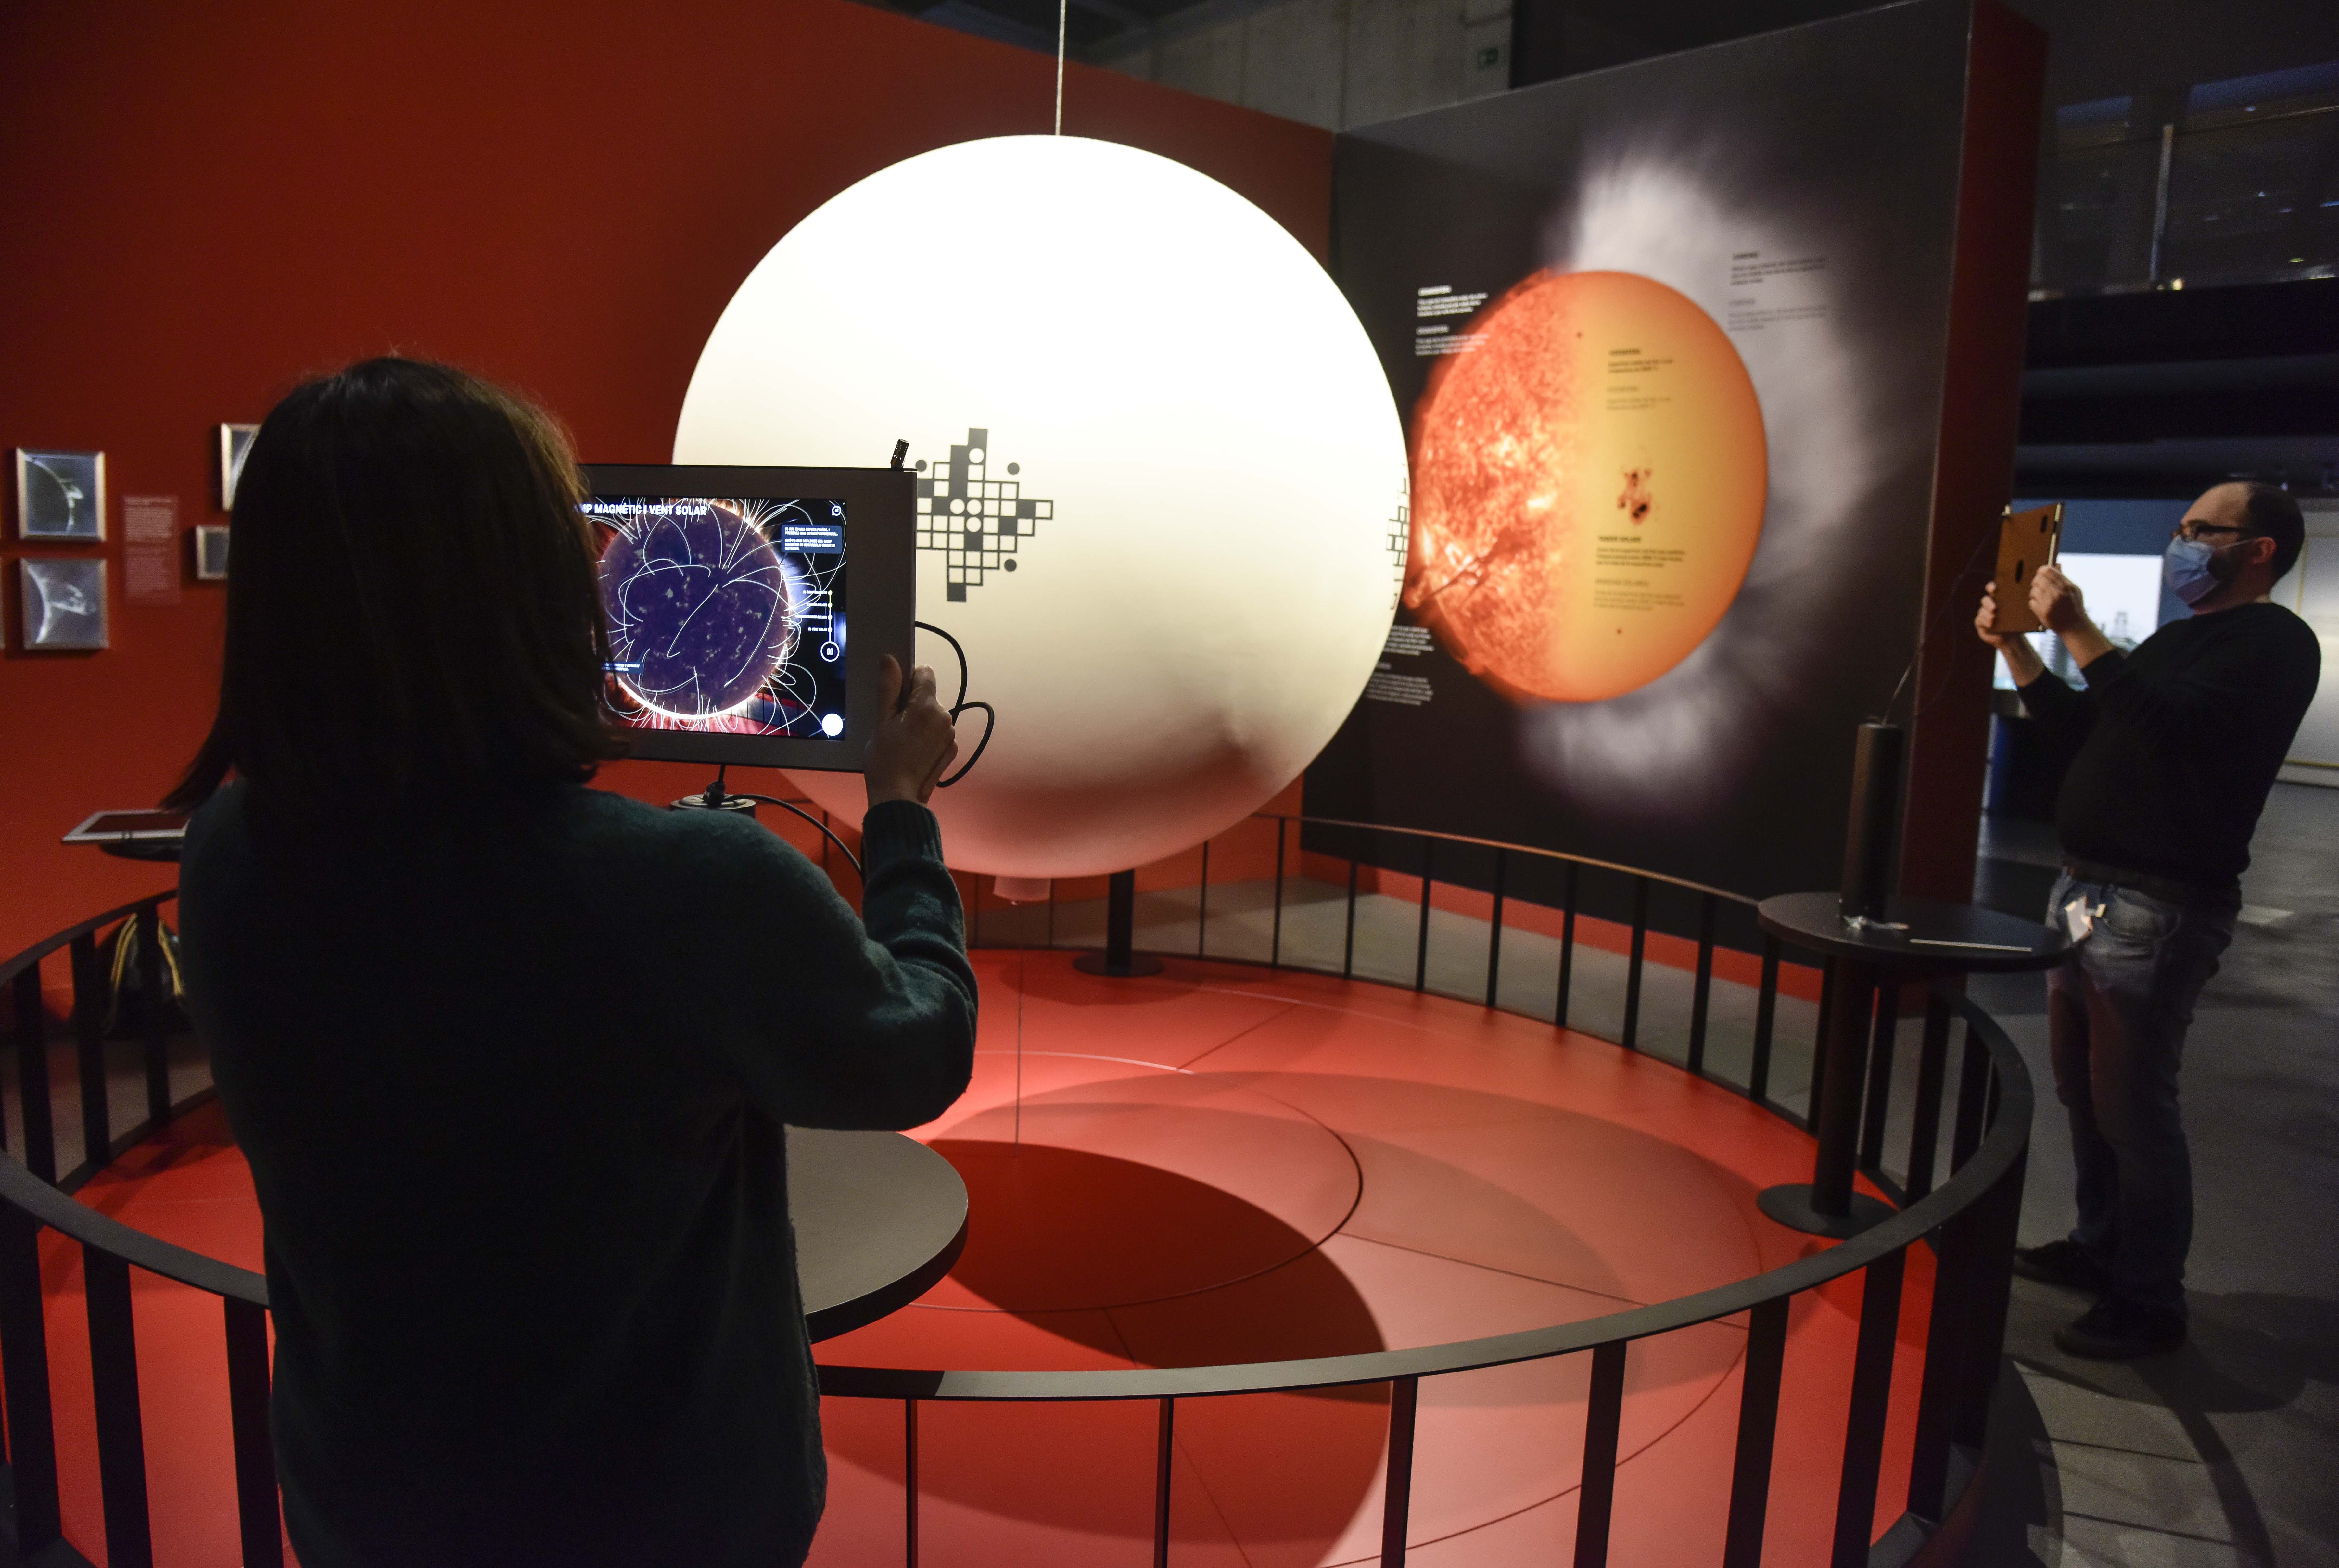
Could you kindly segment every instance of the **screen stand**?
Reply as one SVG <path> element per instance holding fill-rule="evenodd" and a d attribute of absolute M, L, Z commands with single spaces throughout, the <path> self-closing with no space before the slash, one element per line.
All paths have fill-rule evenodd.
<path fill-rule="evenodd" d="M 1163 968 L 1160 960 L 1133 952 L 1134 870 L 1112 873 L 1109 879 L 1107 908 L 1107 945 L 1101 953 L 1091 952 L 1075 959 L 1074 967 L 1085 973 L 1117 978 L 1158 974 Z"/>
<path fill-rule="evenodd" d="M 670 810 L 713 810 L 732 812 L 754 817 L 755 814 L 756 797 L 747 794 L 725 793 L 725 784 L 727 774 L 727 764 L 720 764 L 716 777 L 700 794 L 684 796 L 672 802 Z"/>

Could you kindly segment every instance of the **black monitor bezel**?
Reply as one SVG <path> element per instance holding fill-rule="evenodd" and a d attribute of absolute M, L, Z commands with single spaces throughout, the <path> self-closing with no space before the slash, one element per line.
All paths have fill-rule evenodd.
<path fill-rule="evenodd" d="M 839 739 L 625 728 L 632 755 L 642 759 L 821 771 L 859 772 L 879 714 L 882 657 L 891 653 L 906 671 L 913 659 L 915 595 L 914 476 L 903 469 L 717 465 L 585 465 L 582 470 L 588 497 L 841 499 L 846 507 L 846 734 Z"/>

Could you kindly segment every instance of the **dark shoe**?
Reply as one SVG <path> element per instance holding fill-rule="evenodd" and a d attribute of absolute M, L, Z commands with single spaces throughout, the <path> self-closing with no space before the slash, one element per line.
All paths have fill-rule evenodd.
<path fill-rule="evenodd" d="M 2012 1271 L 2024 1278 L 2097 1293 L 2108 1293 L 2112 1283 L 2109 1269 L 2077 1242 L 2065 1238 L 2034 1247 L 2016 1249 Z"/>
<path fill-rule="evenodd" d="M 2055 1332 L 2055 1342 L 2065 1353 L 2076 1357 L 2096 1360 L 2124 1360 L 2172 1350 L 2184 1341 L 2187 1322 L 2182 1313 L 2137 1304 L 2109 1296 L 2073 1323 Z"/>

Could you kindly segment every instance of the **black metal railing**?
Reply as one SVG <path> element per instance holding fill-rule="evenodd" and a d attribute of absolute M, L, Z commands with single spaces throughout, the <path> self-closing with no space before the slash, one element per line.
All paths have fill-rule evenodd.
<path fill-rule="evenodd" d="M 95 915 L 0 963 L 0 982 L 14 993 L 23 1159 L 0 1155 L 0 1377 L 5 1377 L 7 1455 L 15 1553 L 71 1564 L 84 1561 L 64 1542 L 39 1247 L 42 1230 L 52 1229 L 79 1244 L 83 1265 L 107 1568 L 151 1568 L 153 1555 L 131 1287 L 133 1267 L 220 1297 L 228 1365 L 230 1425 L 242 1562 L 251 1564 L 281 1562 L 281 1532 L 268 1413 L 267 1290 L 262 1276 L 161 1240 L 97 1212 L 70 1195 L 114 1158 L 209 1097 L 209 1090 L 171 1102 L 161 908 L 177 896 L 167 891 Z M 125 919 L 134 923 L 146 1117 L 116 1136 L 112 1128 L 106 1026 L 114 1005 L 111 973 L 100 962 L 98 932 Z M 59 1178 L 40 962 L 61 950 L 68 954 L 73 1000 L 68 1026 L 74 1043 L 83 1159 Z"/>
<path fill-rule="evenodd" d="M 1993 1020 L 1952 988 L 1927 991 L 1904 1174 L 1896 1181 L 1883 1167 L 1898 992 L 1879 1005 L 1861 1168 L 1907 1207 L 1865 1233 L 1766 1273 L 1705 1292 L 1584 1321 L 1443 1345 L 1309 1359 L 1215 1366 L 1012 1372 L 822 1366 L 823 1394 L 900 1402 L 905 1450 L 904 1563 L 921 1559 L 918 1409 L 923 1402 L 1156 1402 L 1153 1562 L 1167 1568 L 1176 1407 L 1180 1400 L 1387 1384 L 1389 1413 L 1381 1562 L 1404 1563 L 1421 1380 L 1472 1370 L 1583 1354 L 1591 1369 L 1574 1562 L 1585 1568 L 1607 1562 L 1625 1373 L 1639 1342 L 1744 1313 L 1750 1326 L 1722 1563 L 1752 1568 L 1762 1556 L 1791 1302 L 1853 1273 L 1864 1279 L 1830 1561 L 1837 1568 L 1870 1563 L 1907 1250 L 1923 1241 L 1937 1259 L 1906 1497 L 1916 1539 L 1954 1502 L 1952 1451 L 1979 1450 L 2000 1347 L 2032 1109 L 2032 1086 L 2018 1053 Z M 44 1228 L 79 1242 L 84 1259 L 105 1545 L 110 1568 L 141 1568 L 153 1561 L 129 1271 L 139 1268 L 220 1297 L 222 1307 L 242 1561 L 280 1563 L 281 1527 L 267 1421 L 266 1288 L 263 1277 L 147 1236 L 76 1202 L 70 1192 L 112 1158 L 205 1096 L 170 1105 L 161 1011 L 149 1011 L 144 1040 L 148 1119 L 115 1137 L 107 1123 L 104 979 L 96 962 L 96 932 L 124 917 L 140 922 L 142 962 L 158 966 L 161 893 L 90 919 L 0 964 L 0 980 L 15 989 L 25 1160 L 0 1154 L 0 1372 L 5 1372 L 13 1523 L 22 1555 L 64 1545 L 38 1246 Z M 1800 1121 L 1767 1094 L 1781 963 L 1776 941 L 1763 941 L 1750 1080 L 1734 1084 L 1708 1070 L 1705 1048 L 1720 912 L 1752 901 L 1678 878 L 1527 846 L 1373 824 L 1278 816 L 1267 964 L 1288 968 L 1282 927 L 1292 826 L 1396 833 L 1421 840 L 1422 891 L 1413 978 L 1425 990 L 1436 846 L 1474 846 L 1495 853 L 1485 1003 L 1496 1004 L 1515 857 L 1550 861 L 1563 895 L 1555 1027 L 1565 1028 L 1584 870 L 1630 879 L 1628 962 L 1622 1045 L 1635 1049 L 1653 887 L 1683 890 L 1698 901 L 1687 1070 Z M 73 1018 L 86 1158 L 56 1178 L 39 961 L 63 948 L 73 953 Z M 1348 858 L 1342 963 L 1325 972 L 1354 975 L 1359 860 Z M 1203 846 L 1198 942 L 1208 949 L 1209 846 Z M 1948 1071 L 1952 1033 L 1965 1030 L 1953 1086 Z M 148 969 L 145 996 L 160 996 L 160 972 Z M 1935 1183 L 1946 1127 L 1947 1178 Z"/>

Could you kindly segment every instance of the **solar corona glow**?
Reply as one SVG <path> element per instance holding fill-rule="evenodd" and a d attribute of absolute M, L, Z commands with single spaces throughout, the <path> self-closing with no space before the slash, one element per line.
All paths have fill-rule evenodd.
<path fill-rule="evenodd" d="M 824 515 L 834 503 L 680 498 L 595 498 L 584 509 L 603 534 L 597 577 L 610 639 L 611 705 L 636 727 L 836 736 L 843 732 L 843 622 L 830 614 L 842 574 L 842 520 Z"/>
<path fill-rule="evenodd" d="M 678 463 L 874 466 L 904 437 L 918 471 L 918 612 L 966 646 L 975 695 L 997 705 L 998 736 L 965 782 L 933 797 L 953 865 L 1026 878 L 1083 875 L 1135 866 L 1185 849 L 1254 811 L 1299 773 L 1347 716 L 1380 657 L 1403 567 L 1404 432 L 1363 326 L 1318 262 L 1272 219 L 1227 187 L 1170 160 L 1110 143 L 1037 135 L 959 143 L 893 164 L 833 198 L 783 238 L 741 286 L 708 339 L 684 403 L 674 454 Z M 797 785 L 849 821 L 862 810 L 858 779 L 804 773 Z M 945 645 L 922 636 L 918 655 L 954 690 L 957 666 Z"/>
<path fill-rule="evenodd" d="M 1513 289 L 1472 323 L 1472 347 L 1440 363 L 1417 411 L 1414 446 L 1413 542 L 1403 600 L 1463 664 L 1498 690 L 1517 698 L 1583 702 L 1610 698 L 1648 684 L 1680 664 L 1715 628 L 1743 583 L 1762 532 L 1766 490 L 1765 432 L 1752 379 L 1727 335 L 1696 303 L 1654 280 L 1623 271 L 1538 272 Z"/>

